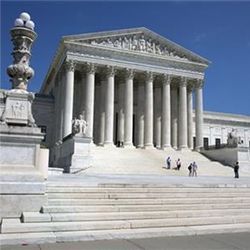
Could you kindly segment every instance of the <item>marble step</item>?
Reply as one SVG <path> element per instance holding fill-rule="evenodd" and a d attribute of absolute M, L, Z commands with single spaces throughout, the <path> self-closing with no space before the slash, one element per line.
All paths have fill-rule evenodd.
<path fill-rule="evenodd" d="M 100 188 L 171 188 L 183 190 L 183 188 L 191 188 L 196 189 L 198 190 L 203 188 L 212 189 L 217 189 L 218 191 L 222 188 L 231 188 L 237 190 L 235 189 L 241 188 L 246 190 L 250 188 L 250 184 L 242 184 L 238 182 L 239 183 L 226 183 L 222 184 L 212 183 L 186 183 L 182 184 L 168 183 L 170 184 L 164 183 L 102 183 L 98 184 L 99 189 Z M 61 182 L 62 186 L 66 186 L 66 185 L 62 183 Z"/>
<path fill-rule="evenodd" d="M 218 209 L 222 209 L 224 210 L 229 208 L 232 209 L 239 209 L 243 208 L 248 209 L 250 208 L 250 203 L 219 203 L 217 204 L 180 204 L 172 205 L 174 204 L 142 205 L 97 205 L 99 206 L 93 205 L 81 205 L 83 206 L 77 205 L 64 205 L 60 206 L 56 205 L 51 205 L 43 206 L 41 210 L 44 213 L 67 213 L 90 212 L 118 212 L 147 211 L 163 211 L 186 210 L 199 210 Z"/>
<path fill-rule="evenodd" d="M 250 214 L 250 208 L 248 209 L 238 209 L 218 210 L 209 210 L 187 211 L 157 211 L 135 212 L 118 212 L 100 213 L 102 212 L 94 213 L 77 213 L 73 214 L 65 213 L 52 213 L 50 214 L 52 221 L 83 221 L 108 220 L 120 220 L 137 219 L 141 219 L 174 218 L 197 217 L 223 216 L 236 215 L 243 215 Z"/>
<path fill-rule="evenodd" d="M 197 217 L 205 217 L 216 216 L 243 215 L 250 214 L 250 209 L 227 209 L 226 211 L 221 209 L 222 210 L 207 210 L 185 211 L 158 211 L 136 212 L 110 212 L 106 213 L 102 212 L 90 213 L 55 213 L 45 214 L 37 212 L 29 212 L 23 213 L 22 218 L 23 223 L 37 222 L 63 221 L 87 221 L 110 220 L 117 220 L 140 219 L 145 219 L 168 218 L 174 218 Z"/>
<path fill-rule="evenodd" d="M 106 239 L 121 239 L 144 238 L 160 237 L 175 236 L 200 235 L 211 234 L 223 233 L 227 233 L 250 232 L 250 223 L 245 223 L 243 224 L 224 224 L 212 225 L 198 226 L 172 227 L 150 228 L 129 229 L 113 230 L 86 231 L 56 232 L 55 234 L 57 242 L 76 241 L 103 240 Z"/>
<path fill-rule="evenodd" d="M 8 222 L 9 219 L 3 219 L 1 227 L 1 233 L 20 233 L 43 232 L 49 232 L 72 231 L 97 230 L 123 229 L 144 228 L 153 228 L 168 227 L 185 226 L 204 225 L 229 224 L 246 223 L 250 223 L 250 215 L 231 215 L 229 216 L 206 217 L 184 218 L 146 219 L 138 220 L 124 220 L 104 221 L 70 222 L 54 222 L 32 223 L 21 223 L 19 220 L 19 223 Z"/>
<path fill-rule="evenodd" d="M 239 188 L 229 187 L 219 187 L 221 188 L 215 187 L 173 187 L 162 186 L 144 187 L 143 186 L 137 187 L 93 187 L 71 186 L 66 186 L 64 183 L 62 187 L 58 185 L 54 186 L 47 185 L 46 189 L 48 193 L 95 193 L 100 194 L 113 193 L 117 194 L 122 193 L 130 193 L 128 194 L 135 193 L 222 193 L 249 193 L 249 188 L 244 188 L 237 187 Z"/>
<path fill-rule="evenodd" d="M 72 198 L 81 199 L 133 199 L 131 198 L 137 199 L 150 198 L 148 199 L 163 198 L 197 198 L 201 197 L 212 198 L 236 198 L 240 196 L 242 198 L 249 198 L 250 200 L 250 192 L 242 193 L 241 194 L 237 193 L 222 192 L 216 193 L 182 193 L 174 193 L 176 192 L 170 193 L 108 193 L 104 194 L 100 193 L 82 193 L 78 192 L 70 193 L 64 192 L 66 193 L 48 193 L 48 198 L 51 199 L 74 199 Z"/>
<path fill-rule="evenodd" d="M 212 204 L 229 203 L 250 203 L 250 196 L 249 198 L 237 197 L 232 198 L 230 197 L 226 198 L 224 197 L 220 197 L 218 198 L 180 198 L 172 199 L 174 198 L 160 199 L 155 199 L 151 198 L 145 199 L 140 198 L 140 199 L 136 198 L 132 199 L 117 199 L 113 198 L 107 199 L 49 199 L 48 201 L 48 205 L 59 205 L 57 206 L 64 205 L 152 205 L 163 204 L 161 205 L 168 204 Z"/>
<path fill-rule="evenodd" d="M 0 234 L 0 246 L 9 245 L 24 245 L 24 249 L 25 247 L 25 245 L 32 245 L 50 243 L 56 243 L 57 240 L 56 237 L 55 233 L 51 232 L 42 232 L 36 233 L 38 232 L 34 233 L 26 233 L 6 234 Z M 12 248 L 7 248 L 10 249 Z M 0 248 L 1 250 L 1 246 Z"/>
<path fill-rule="evenodd" d="M 223 224 L 211 225 L 176 227 L 147 228 L 126 229 L 114 230 L 98 230 L 76 231 L 53 232 L 35 233 L 20 233 L 4 234 L 0 234 L 0 245 L 10 245 L 37 244 L 50 243 L 61 242 L 84 241 L 100 240 L 113 239 L 121 239 L 144 238 L 176 236 L 199 235 L 212 234 L 225 233 L 229 233 L 250 232 L 250 223 L 237 224 Z"/>

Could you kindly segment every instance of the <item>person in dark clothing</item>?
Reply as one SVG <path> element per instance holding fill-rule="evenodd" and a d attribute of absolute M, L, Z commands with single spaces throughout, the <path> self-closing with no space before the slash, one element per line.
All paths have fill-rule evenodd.
<path fill-rule="evenodd" d="M 235 178 L 239 178 L 239 162 L 236 162 L 235 166 L 234 167 Z"/>
<path fill-rule="evenodd" d="M 190 178 L 192 175 L 192 163 L 190 163 L 188 167 L 189 173 Z"/>

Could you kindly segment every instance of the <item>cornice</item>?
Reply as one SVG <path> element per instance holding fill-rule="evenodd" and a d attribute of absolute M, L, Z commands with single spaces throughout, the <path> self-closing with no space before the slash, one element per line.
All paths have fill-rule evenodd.
<path fill-rule="evenodd" d="M 174 49 L 178 52 L 184 53 L 186 55 L 190 57 L 207 65 L 211 63 L 210 61 L 203 57 L 197 54 L 166 38 L 144 27 L 135 28 L 125 29 L 108 31 L 96 32 L 88 33 L 75 35 L 65 36 L 63 38 L 64 41 L 75 41 L 79 40 L 96 39 L 104 38 L 130 35 L 135 34 L 141 34 L 149 36 L 153 39 L 154 39 L 162 43 L 172 47 Z"/>
<path fill-rule="evenodd" d="M 144 58 L 148 61 L 158 61 L 164 63 L 171 63 L 172 65 L 188 67 L 195 69 L 196 68 L 197 70 L 204 71 L 208 66 L 207 64 L 186 60 L 179 58 L 174 58 L 170 56 L 166 56 L 155 54 L 145 53 L 137 51 L 128 50 L 124 50 L 112 47 L 97 46 L 90 44 L 81 43 L 75 42 L 65 42 L 65 47 L 66 45 L 68 52 L 83 54 L 88 52 L 93 54 L 99 51 L 101 53 L 106 53 L 110 58 L 110 52 L 114 55 L 126 56 L 129 58 L 133 58 L 137 59 Z"/>

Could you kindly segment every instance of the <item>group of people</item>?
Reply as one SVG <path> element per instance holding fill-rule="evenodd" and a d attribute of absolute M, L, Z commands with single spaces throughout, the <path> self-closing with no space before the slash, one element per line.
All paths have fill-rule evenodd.
<path fill-rule="evenodd" d="M 188 167 L 189 172 L 189 176 L 197 176 L 197 171 L 198 167 L 195 161 L 191 163 L 190 163 Z M 180 158 L 178 158 L 176 162 L 176 167 L 173 167 L 172 169 L 177 170 L 179 171 L 181 168 L 182 164 Z M 166 164 L 165 168 L 167 169 L 171 169 L 171 161 L 171 157 L 169 155 L 166 160 Z"/>
<path fill-rule="evenodd" d="M 192 177 L 194 176 L 197 177 L 197 171 L 198 167 L 195 161 L 194 162 L 189 164 L 188 168 L 189 172 L 189 176 Z"/>
<path fill-rule="evenodd" d="M 198 167 L 197 163 L 195 161 L 191 163 L 190 163 L 188 167 L 189 175 L 189 177 L 193 177 L 193 176 L 197 177 L 197 173 Z M 235 178 L 239 178 L 239 162 L 236 162 L 235 166 L 234 164 L 234 168 Z M 171 158 L 169 155 L 166 160 L 166 166 L 163 168 L 170 169 L 171 169 Z M 180 170 L 181 166 L 181 161 L 178 157 L 178 160 L 176 162 L 176 167 L 172 168 L 172 169 L 176 170 Z"/>
<path fill-rule="evenodd" d="M 166 160 L 166 167 L 164 168 L 168 169 L 171 169 L 171 159 L 169 155 Z M 180 170 L 181 166 L 181 161 L 178 157 L 178 160 L 176 162 L 176 167 L 172 168 L 175 170 Z"/>

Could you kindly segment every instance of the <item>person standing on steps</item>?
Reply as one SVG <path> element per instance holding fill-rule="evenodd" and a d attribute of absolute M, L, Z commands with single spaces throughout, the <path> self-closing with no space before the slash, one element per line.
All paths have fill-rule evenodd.
<path fill-rule="evenodd" d="M 192 175 L 192 169 L 193 167 L 191 162 L 188 167 L 189 173 L 189 177 L 193 176 Z"/>
<path fill-rule="evenodd" d="M 171 168 L 171 159 L 169 155 L 166 160 L 166 164 L 168 170 L 169 169 Z"/>
<path fill-rule="evenodd" d="M 197 171 L 198 167 L 195 161 L 194 161 L 192 165 L 192 176 L 193 176 L 197 177 Z"/>
<path fill-rule="evenodd" d="M 239 178 L 239 162 L 237 161 L 234 167 L 235 178 Z"/>
<path fill-rule="evenodd" d="M 177 165 L 176 169 L 179 170 L 180 170 L 181 166 L 181 161 L 178 157 L 178 160 L 176 162 L 176 167 Z"/>

